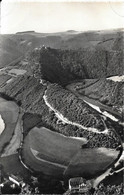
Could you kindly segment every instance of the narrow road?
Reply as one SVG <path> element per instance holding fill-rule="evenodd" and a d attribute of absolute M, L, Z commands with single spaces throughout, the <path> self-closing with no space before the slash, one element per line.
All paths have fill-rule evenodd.
<path fill-rule="evenodd" d="M 47 100 L 47 96 L 45 95 L 44 94 L 43 98 L 47 106 L 53 111 L 54 111 L 55 114 L 58 119 L 63 121 L 64 123 L 69 124 L 76 126 L 85 130 L 95 132 L 93 133 L 104 134 L 102 133 L 107 134 L 108 133 L 108 129 L 104 129 L 106 130 L 100 132 L 98 129 L 91 127 L 87 127 L 75 122 L 70 121 L 70 120 L 65 117 L 58 111 L 53 107 L 51 106 Z"/>

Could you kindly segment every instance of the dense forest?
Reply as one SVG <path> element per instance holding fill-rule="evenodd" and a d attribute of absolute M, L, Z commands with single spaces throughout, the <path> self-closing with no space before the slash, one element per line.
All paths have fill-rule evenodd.
<path fill-rule="evenodd" d="M 87 78 L 88 79 L 95 78 L 108 77 L 114 75 L 122 75 L 123 73 L 123 52 L 121 51 L 114 51 L 96 50 L 91 51 L 93 50 L 84 49 L 86 50 L 81 49 L 75 50 L 65 50 L 42 47 L 42 48 L 38 50 L 34 50 L 29 56 L 29 60 L 31 68 L 33 73 L 37 75 L 37 77 L 42 78 L 51 82 L 60 83 L 58 84 L 64 85 L 74 80 L 83 79 Z"/>
<path fill-rule="evenodd" d="M 23 117 L 24 125 L 24 133 L 26 136 L 32 127 L 37 126 L 44 126 L 67 136 L 84 137 L 89 140 L 87 147 L 98 147 L 103 146 L 112 148 L 116 148 L 119 144 L 119 138 L 115 134 L 111 125 L 111 122 L 106 122 L 106 124 L 110 130 L 108 137 L 104 134 L 99 134 L 91 131 L 87 131 L 80 127 L 70 124 L 64 123 L 60 120 L 58 118 L 53 111 L 49 109 L 44 100 L 43 96 L 46 95 L 49 103 L 57 110 L 71 121 L 81 124 L 87 128 L 90 127 L 97 128 L 99 132 L 105 130 L 104 122 L 102 118 L 96 111 L 92 109 L 85 103 L 73 94 L 61 86 L 57 84 L 48 84 L 46 92 L 46 87 L 39 83 L 37 79 L 33 77 L 25 75 L 27 76 L 20 76 L 20 78 L 15 79 L 12 83 L 7 85 L 4 89 L 0 91 L 4 96 L 8 97 L 15 100 L 22 108 L 24 113 Z"/>

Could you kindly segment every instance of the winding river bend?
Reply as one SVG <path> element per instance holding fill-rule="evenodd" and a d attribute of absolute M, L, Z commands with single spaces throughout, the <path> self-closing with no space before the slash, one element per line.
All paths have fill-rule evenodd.
<path fill-rule="evenodd" d="M 68 119 L 59 112 L 48 102 L 46 94 L 44 94 L 43 98 L 47 106 L 50 109 L 55 113 L 56 117 L 64 123 L 70 124 L 84 129 L 87 131 L 91 131 L 95 133 L 102 134 L 108 134 L 108 130 L 107 128 L 103 131 L 101 132 L 94 128 L 88 128 L 78 123 L 73 122 Z M 109 175 L 111 170 L 111 168 L 109 167 L 106 172 L 96 179 L 94 186 L 96 187 L 102 179 Z M 26 169 L 31 170 L 23 161 L 22 156 L 21 158 L 21 154 L 19 155 L 20 161 Z M 2 128 L 3 130 L 4 126 L 2 123 L 3 121 L 2 119 L 3 117 L 1 112 L 1 117 L 2 117 L 1 119 Z M 20 145 L 20 148 L 22 148 L 23 144 L 23 139 Z M 17 109 L 15 109 L 14 112 L 17 113 L 18 113 L 19 108 Z M 117 160 L 116 158 L 115 163 L 117 163 L 118 158 Z M 77 139 L 79 138 L 74 138 L 73 136 L 73 139 Z M 93 104 L 91 106 L 93 109 Z M 98 106 L 97 109 L 99 109 Z M 17 120 L 19 118 L 15 119 Z M 114 116 L 113 117 L 115 120 Z M 6 121 L 5 124 L 6 126 Z M 22 132 L 23 134 L 23 129 Z M 16 122 L 18 121 L 14 121 Z M 22 123 L 21 125 L 23 125 Z M 79 139 L 81 139 L 80 137 Z"/>
<path fill-rule="evenodd" d="M 83 126 L 77 123 L 73 122 L 69 120 L 53 107 L 49 102 L 47 98 L 46 92 L 47 92 L 47 89 L 44 95 L 43 98 L 46 104 L 49 108 L 50 109 L 55 113 L 56 117 L 64 123 L 70 124 L 78 127 L 84 128 L 85 130 L 94 132 L 100 134 L 100 133 L 103 134 L 108 134 L 108 130 L 106 126 L 106 129 L 104 131 L 100 132 L 96 129 L 90 128 L 86 128 Z M 113 114 L 112 116 L 113 110 L 112 113 L 109 107 L 110 114 L 109 112 L 108 114 L 108 108 L 106 113 L 105 107 L 103 111 L 101 111 L 99 107 L 88 102 L 84 99 L 84 102 L 91 106 L 91 107 L 99 112 L 104 116 L 102 117 L 108 119 L 105 117 L 107 117 L 114 121 L 119 123 L 119 121 Z M 109 167 L 105 173 L 104 173 L 96 179 L 94 183 L 94 187 L 96 187 L 103 179 L 109 175 L 115 174 L 113 173 L 115 172 L 111 173 L 112 169 Z M 115 161 L 114 164 L 115 162 L 115 168 L 119 163 L 119 159 L 121 158 L 122 160 L 122 149 L 121 152 L 119 156 Z M 119 170 L 120 171 L 122 171 L 123 168 Z M 118 115 L 118 113 L 115 114 Z M 103 110 L 103 107 L 102 108 Z M 121 143 L 122 145 L 122 142 Z M 106 154 L 107 156 L 107 153 Z"/>

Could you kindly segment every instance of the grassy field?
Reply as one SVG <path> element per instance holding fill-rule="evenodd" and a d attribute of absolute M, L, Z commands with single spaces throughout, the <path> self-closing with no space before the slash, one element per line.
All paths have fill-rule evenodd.
<path fill-rule="evenodd" d="M 10 141 L 14 132 L 15 128 L 18 118 L 19 112 L 19 108 L 15 103 L 11 101 L 7 101 L 1 98 L 0 99 L 0 103 L 1 101 L 0 108 L 0 113 L 5 124 L 5 128 L 1 135 L 0 136 L 0 154 L 3 150 L 3 149 Z"/>
<path fill-rule="evenodd" d="M 35 171 L 45 173 L 43 174 L 49 175 L 53 175 L 53 177 L 64 177 L 62 176 L 68 177 L 79 176 L 90 177 L 95 176 L 100 173 L 104 171 L 109 165 L 113 163 L 118 156 L 119 152 L 113 149 L 102 148 L 88 149 L 81 149 L 81 147 L 84 143 L 85 142 L 81 140 L 77 140 L 73 138 L 66 137 L 62 135 L 51 131 L 43 127 L 41 128 L 33 128 L 25 139 L 22 152 L 23 161 L 31 168 Z"/>
<path fill-rule="evenodd" d="M 95 148 L 89 149 L 89 148 L 87 149 L 79 150 L 79 152 L 72 158 L 68 167 L 65 173 L 65 176 L 70 178 L 71 177 L 77 176 L 82 176 L 85 178 L 90 179 L 96 176 L 101 174 L 102 173 L 106 170 L 107 170 L 108 166 L 112 165 L 117 158 L 119 154 L 119 152 L 113 149 L 101 148 Z"/>

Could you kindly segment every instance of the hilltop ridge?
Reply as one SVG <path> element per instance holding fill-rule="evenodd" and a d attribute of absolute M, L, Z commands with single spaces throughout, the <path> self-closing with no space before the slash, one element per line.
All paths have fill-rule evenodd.
<path fill-rule="evenodd" d="M 115 51 L 115 52 L 124 50 L 123 45 L 124 47 L 123 41 L 124 31 L 121 29 L 117 29 L 115 30 L 91 31 L 83 31 L 85 32 L 69 30 L 64 32 L 47 33 L 43 33 L 32 31 L 28 31 L 18 32 L 15 34 L 6 35 L 2 34 L 0 37 L 0 44 L 1 48 L 0 59 L 1 57 L 0 63 L 0 67 L 2 67 L 9 63 L 13 60 L 22 55 L 25 56 L 28 51 L 32 51 L 34 48 L 39 47 L 44 44 L 47 47 L 51 47 L 55 49 L 74 49 L 72 50 L 81 49 L 79 48 L 93 51 L 96 50 Z"/>

